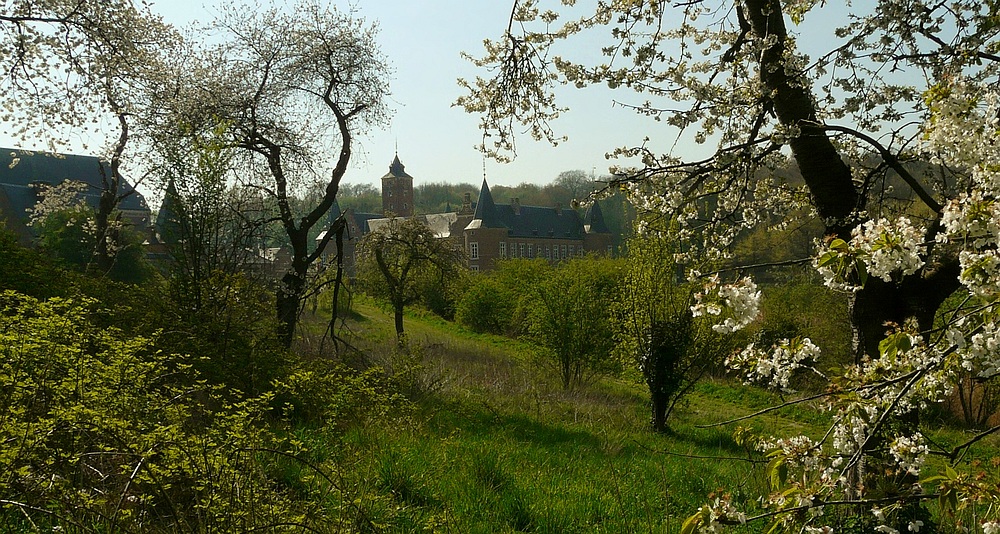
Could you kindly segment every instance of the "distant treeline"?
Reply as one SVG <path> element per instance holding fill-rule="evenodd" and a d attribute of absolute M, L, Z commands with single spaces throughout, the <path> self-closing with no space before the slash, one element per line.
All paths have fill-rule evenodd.
<path fill-rule="evenodd" d="M 522 183 L 516 186 L 491 185 L 490 190 L 495 201 L 500 204 L 510 203 L 516 197 L 522 205 L 572 207 L 574 200 L 585 201 L 591 193 L 604 187 L 604 177 L 592 178 L 591 174 L 581 170 L 563 172 L 552 182 L 545 185 Z M 469 194 L 473 204 L 477 201 L 481 186 L 468 183 L 427 182 L 414 185 L 415 212 L 420 214 L 456 211 L 461 208 L 465 194 Z M 353 208 L 357 213 L 381 213 L 382 205 L 380 189 L 372 184 L 362 183 L 355 184 L 345 183 L 340 186 L 338 201 L 342 209 Z M 621 238 L 629 232 L 636 213 L 623 195 L 615 193 L 599 200 L 606 222 L 613 233 L 616 247 L 621 244 Z M 579 207 L 582 216 L 585 212 L 586 207 Z"/>

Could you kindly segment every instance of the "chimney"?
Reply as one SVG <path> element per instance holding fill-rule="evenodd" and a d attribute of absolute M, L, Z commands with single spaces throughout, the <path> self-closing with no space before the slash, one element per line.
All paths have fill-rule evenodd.
<path fill-rule="evenodd" d="M 520 215 L 520 207 L 519 197 L 516 197 L 512 199 L 512 201 L 511 205 L 515 215 Z"/>
<path fill-rule="evenodd" d="M 471 193 L 467 192 L 464 194 L 462 206 L 461 213 L 465 214 L 468 213 L 472 213 Z"/>

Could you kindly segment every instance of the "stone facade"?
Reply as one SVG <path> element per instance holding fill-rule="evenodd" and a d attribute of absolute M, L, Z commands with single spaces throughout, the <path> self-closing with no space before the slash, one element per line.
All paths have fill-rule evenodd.
<path fill-rule="evenodd" d="M 495 204 L 485 178 L 476 203 L 467 193 L 459 210 L 432 214 L 413 214 L 413 178 L 407 174 L 397 155 L 390 166 L 390 172 L 382 177 L 383 216 L 345 211 L 348 227 L 348 238 L 345 243 L 344 264 L 347 271 L 353 274 L 355 243 L 360 237 L 388 223 L 390 217 L 420 217 L 438 238 L 451 240 L 456 249 L 465 250 L 470 270 L 489 271 L 495 268 L 497 261 L 509 258 L 543 258 L 552 263 L 587 254 L 611 254 L 613 237 L 596 202 L 582 218 L 576 210 L 556 206 L 552 207 L 522 206 L 516 197 L 510 204 Z M 336 252 L 331 242 L 324 255 L 327 259 Z M 330 220 L 340 215 L 340 208 L 335 203 Z"/>
<path fill-rule="evenodd" d="M 413 179 L 406 171 L 397 154 L 389 168 L 389 172 L 381 178 L 382 188 L 383 216 L 409 217 L 413 215 L 414 202 Z"/>
<path fill-rule="evenodd" d="M 484 180 L 473 218 L 463 231 L 464 240 L 470 268 L 479 271 L 488 271 L 493 269 L 498 261 L 509 258 L 542 258 L 552 263 L 588 254 L 611 254 L 612 236 L 605 223 L 599 207 L 595 202 L 582 219 L 577 211 L 559 206 L 551 207 L 522 206 L 516 197 L 510 204 L 495 204 L 486 181 Z"/>

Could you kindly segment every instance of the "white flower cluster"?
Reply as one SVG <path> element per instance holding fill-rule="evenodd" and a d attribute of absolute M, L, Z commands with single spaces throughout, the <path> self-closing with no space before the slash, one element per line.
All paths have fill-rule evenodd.
<path fill-rule="evenodd" d="M 1000 374 L 1000 328 L 995 321 L 988 321 L 970 338 L 968 345 L 961 347 L 962 365 L 966 370 L 975 372 L 979 378 L 990 378 Z"/>
<path fill-rule="evenodd" d="M 901 217 L 892 222 L 884 218 L 877 221 L 869 221 L 854 230 L 851 246 L 860 251 L 867 260 L 869 273 L 882 279 L 887 282 L 892 281 L 892 275 L 896 273 L 905 276 L 915 272 L 925 263 L 920 255 L 923 251 L 922 234 L 906 217 Z"/>
<path fill-rule="evenodd" d="M 862 264 L 867 273 L 888 282 L 892 282 L 894 274 L 900 277 L 914 273 L 925 264 L 921 256 L 925 250 L 922 233 L 905 216 L 893 220 L 882 218 L 876 221 L 867 221 L 853 230 L 850 242 L 834 239 L 820 247 L 813 265 L 823 277 L 826 285 L 834 289 L 849 291 L 859 290 L 865 278 L 858 271 Z"/>
<path fill-rule="evenodd" d="M 758 445 L 758 449 L 764 451 L 780 451 L 780 455 L 786 460 L 786 464 L 791 467 L 803 467 L 808 469 L 812 469 L 818 467 L 820 458 L 821 448 L 819 443 L 804 435 L 778 439 L 773 441 L 763 441 Z"/>
<path fill-rule="evenodd" d="M 995 250 L 985 250 L 981 252 L 962 251 L 959 257 L 961 269 L 960 281 L 974 294 L 987 297 L 996 296 L 1000 290 L 1000 257 Z"/>
<path fill-rule="evenodd" d="M 731 522 L 736 521 L 742 524 L 746 522 L 746 517 L 745 513 L 738 510 L 731 502 L 731 498 L 728 494 L 720 497 L 715 497 L 711 504 L 705 506 L 699 507 L 698 513 L 702 518 L 697 531 L 699 533 L 711 534 L 722 532 L 724 527 L 723 521 Z"/>
<path fill-rule="evenodd" d="M 920 470 L 924 463 L 929 450 L 922 435 L 918 434 L 911 436 L 899 436 L 890 444 L 890 451 L 899 467 L 904 471 L 913 475 L 918 475 Z"/>
<path fill-rule="evenodd" d="M 743 278 L 731 284 L 721 284 L 719 279 L 717 275 L 709 278 L 705 284 L 703 292 L 695 294 L 695 304 L 690 308 L 694 317 L 709 316 L 726 316 L 722 322 L 712 326 L 713 330 L 720 333 L 732 333 L 742 329 L 755 320 L 759 313 L 761 293 L 754 282 L 749 278 Z"/>
<path fill-rule="evenodd" d="M 983 534 L 1000 534 L 1000 521 L 988 521 L 981 524 Z"/>
<path fill-rule="evenodd" d="M 812 362 L 818 360 L 821 350 L 808 338 L 790 340 L 784 339 L 773 346 L 769 352 L 762 351 L 754 347 L 753 342 L 740 352 L 729 357 L 726 361 L 726 365 L 731 369 L 742 372 L 746 383 L 756 383 L 790 392 L 788 386 L 792 373 L 801 368 L 807 367 L 806 362 Z"/>

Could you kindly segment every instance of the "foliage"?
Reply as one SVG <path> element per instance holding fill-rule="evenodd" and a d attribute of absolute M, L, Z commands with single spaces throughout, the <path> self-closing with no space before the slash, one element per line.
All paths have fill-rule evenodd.
<path fill-rule="evenodd" d="M 116 135 L 108 144 L 101 165 L 102 179 L 99 202 L 93 218 L 94 260 L 99 274 L 112 272 L 116 254 L 127 248 L 118 235 L 121 228 L 115 215 L 118 206 L 132 191 L 123 190 L 122 164 L 128 160 L 127 148 L 137 130 L 142 131 L 140 116 L 150 108 L 152 88 L 163 82 L 162 53 L 179 39 L 173 28 L 151 13 L 148 4 L 124 0 L 75 2 L 60 0 L 33 1 L 15 0 L 0 7 L 0 58 L 9 74 L 3 95 L 4 120 L 13 123 L 12 134 L 28 145 L 41 143 L 48 151 L 69 144 L 69 134 L 99 125 L 110 128 Z"/>
<path fill-rule="evenodd" d="M 407 219 L 390 219 L 385 226 L 368 234 L 358 245 L 358 281 L 369 294 L 385 298 L 392 306 L 398 342 L 403 343 L 403 310 L 405 306 L 419 300 L 423 292 L 432 291 L 442 292 L 448 281 L 455 278 L 463 258 L 462 253 L 454 248 L 450 240 L 438 238 L 421 219 L 415 217 Z"/>
<path fill-rule="evenodd" d="M 581 383 L 594 373 L 606 373 L 616 368 L 615 361 L 609 356 L 614 345 L 612 305 L 621 273 L 621 265 L 617 260 L 588 258 L 571 260 L 561 264 L 531 290 L 529 298 L 530 307 L 528 314 L 530 321 L 529 331 L 532 338 L 545 349 L 545 354 L 553 360 L 564 388 L 568 389 Z"/>
<path fill-rule="evenodd" d="M 828 400 L 833 415 L 824 439 L 775 438 L 772 461 L 778 475 L 770 496 L 761 496 L 772 512 L 751 518 L 720 494 L 689 520 L 684 531 L 709 531 L 744 520 L 769 521 L 774 532 L 829 532 L 824 503 L 869 507 L 883 533 L 932 528 L 918 510 L 934 489 L 956 497 L 943 503 L 950 510 L 987 502 L 972 529 L 994 532 L 1000 519 L 992 490 L 956 483 L 971 474 L 959 455 L 971 442 L 939 452 L 950 464 L 936 467 L 925 488 L 916 483 L 930 451 L 920 413 L 941 403 L 969 372 L 984 380 L 997 375 L 998 290 L 997 125 L 998 24 L 996 4 L 968 1 L 931 4 L 906 0 L 882 0 L 861 5 L 818 2 L 746 1 L 602 3 L 588 9 L 541 1 L 517 1 L 504 37 L 487 42 L 478 66 L 493 67 L 492 77 L 463 83 L 470 91 L 458 103 L 482 117 L 485 151 L 501 157 L 511 155 L 518 121 L 536 137 L 559 141 L 548 122 L 562 113 L 554 93 L 556 84 L 605 84 L 637 99 L 636 109 L 672 129 L 669 145 L 689 153 L 657 153 L 657 141 L 643 134 L 640 147 L 618 149 L 615 154 L 639 158 L 642 168 L 617 168 L 616 181 L 659 228 L 677 223 L 687 257 L 727 260 L 739 237 L 764 230 L 819 225 L 814 253 L 785 263 L 813 264 L 829 288 L 846 292 L 854 362 L 830 378 Z M 780 338 L 769 346 L 749 346 L 730 361 L 751 379 L 786 387 L 790 372 L 820 355 L 820 348 L 807 337 Z M 696 316 L 720 316 L 719 330 L 732 331 L 749 325 L 749 311 L 758 309 L 756 284 L 746 279 L 731 281 L 713 277 L 693 307 Z M 586 40 L 604 29 L 611 33 L 601 47 L 602 61 L 565 43 Z M 944 304 L 955 293 L 970 297 L 935 325 Z M 786 175 L 790 157 L 802 179 Z M 844 23 L 835 28 L 827 21 L 840 15 Z"/>
<path fill-rule="evenodd" d="M 530 322 L 529 313 L 532 306 L 531 300 L 537 286 L 550 275 L 551 268 L 545 260 L 539 258 L 533 259 L 515 258 L 500 261 L 495 270 L 472 277 L 467 288 L 462 293 L 456 305 L 456 321 L 461 324 L 477 332 L 484 332 L 512 337 L 527 335 Z"/>
<path fill-rule="evenodd" d="M 676 406 L 706 374 L 722 369 L 724 361 L 742 337 L 714 332 L 709 322 L 695 319 L 690 310 L 694 302 L 694 285 L 681 278 L 683 269 L 672 260 L 676 253 L 677 241 L 668 234 L 657 233 L 634 237 L 629 242 L 624 277 L 615 306 L 615 351 L 622 360 L 636 365 L 642 374 L 650 394 L 651 422 L 654 431 L 664 431 L 667 427 L 667 421 Z"/>
<path fill-rule="evenodd" d="M 17 243 L 17 236 L 4 228 L 0 228 L 0 290 L 12 290 L 40 299 L 68 294 L 74 277 L 57 266 L 51 258 L 37 250 L 26 248 Z"/>
<path fill-rule="evenodd" d="M 96 301 L 87 298 L 40 301 L 9 291 L 0 295 L 0 348 L 0 437 L 5 445 L 0 453 L 0 493 L 3 497 L 0 518 L 5 530 L 74 530 L 83 532 L 116 530 L 171 531 L 242 531 L 304 521 L 309 508 L 293 504 L 288 495 L 269 478 L 258 461 L 256 452 L 284 446 L 261 427 L 267 397 L 230 404 L 214 400 L 214 390 L 203 383 L 185 359 L 156 350 L 153 340 L 125 335 L 120 329 L 95 326 L 90 319 L 100 307 Z"/>
<path fill-rule="evenodd" d="M 151 277 L 152 271 L 145 258 L 140 231 L 122 222 L 120 214 L 113 212 L 110 218 L 115 234 L 114 244 L 110 246 L 113 253 L 108 272 L 99 271 L 97 259 L 99 235 L 96 212 L 86 204 L 81 195 L 84 184 L 67 180 L 60 184 L 47 188 L 42 194 L 42 199 L 31 209 L 30 220 L 38 235 L 38 244 L 45 251 L 78 271 L 105 275 L 116 281 L 139 283 Z"/>
<path fill-rule="evenodd" d="M 155 126 L 162 135 L 201 135 L 223 126 L 221 143 L 234 151 L 232 161 L 243 183 L 267 195 L 265 205 L 275 210 L 268 215 L 281 225 L 290 254 L 290 265 L 281 275 L 277 293 L 276 314 L 281 324 L 278 335 L 284 345 L 290 348 L 310 280 L 310 270 L 343 223 L 329 220 L 341 181 L 348 168 L 356 135 L 386 119 L 387 64 L 377 45 L 375 27 L 317 1 L 305 0 L 285 9 L 273 5 L 265 9 L 247 10 L 227 5 L 218 21 L 206 30 L 204 46 L 189 44 L 173 53 L 173 61 L 167 68 L 175 80 L 157 93 L 157 101 L 164 110 Z M 294 192 L 305 191 L 312 182 L 317 182 L 315 203 L 295 205 Z M 317 243 L 312 240 L 318 226 L 330 226 Z"/>

